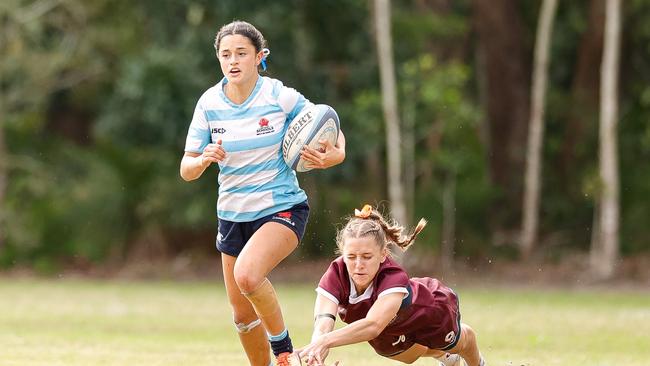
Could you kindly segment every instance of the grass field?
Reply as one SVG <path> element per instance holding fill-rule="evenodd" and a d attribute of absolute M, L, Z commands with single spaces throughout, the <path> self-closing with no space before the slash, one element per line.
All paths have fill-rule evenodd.
<path fill-rule="evenodd" d="M 219 283 L 193 282 L 135 282 L 75 280 L 0 279 L 0 365 L 247 365 L 235 334 L 224 289 Z M 464 321 L 472 325 L 479 334 L 479 342 L 489 365 L 535 365 L 650 366 L 650 291 L 548 290 L 487 288 L 456 288 L 461 297 L 461 309 Z M 310 337 L 314 293 L 312 285 L 278 285 L 277 288 L 295 345 L 303 345 Z M 383 359 L 373 353 L 367 344 L 336 348 L 329 359 L 341 359 L 345 366 L 380 365 L 397 365 L 401 363 Z M 434 365 L 433 359 L 421 359 L 414 365 Z"/>

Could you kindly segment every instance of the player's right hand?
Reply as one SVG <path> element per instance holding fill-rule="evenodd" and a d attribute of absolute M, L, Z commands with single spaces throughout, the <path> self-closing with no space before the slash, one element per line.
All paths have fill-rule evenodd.
<path fill-rule="evenodd" d="M 345 151 L 342 149 L 332 144 L 329 140 L 324 139 L 317 141 L 321 144 L 322 148 L 318 149 L 313 149 L 307 145 L 303 146 L 301 153 L 301 157 L 307 161 L 305 167 L 312 169 L 325 169 L 341 163 L 345 158 Z"/>
<path fill-rule="evenodd" d="M 222 139 L 218 139 L 215 144 L 208 144 L 203 151 L 201 155 L 201 159 L 202 165 L 221 162 L 226 157 L 226 153 L 222 146 Z"/>

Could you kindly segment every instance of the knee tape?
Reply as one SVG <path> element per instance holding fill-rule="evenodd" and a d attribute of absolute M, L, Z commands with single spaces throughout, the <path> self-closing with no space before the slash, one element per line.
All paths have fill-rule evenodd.
<path fill-rule="evenodd" d="M 244 333 L 242 334 L 248 333 L 256 327 L 260 325 L 261 323 L 261 319 L 257 319 L 248 324 L 240 323 L 235 323 L 236 328 L 239 333 Z"/>
<path fill-rule="evenodd" d="M 267 317 L 281 311 L 275 290 L 269 280 L 265 278 L 261 285 L 253 291 L 244 295 L 252 304 L 257 314 L 261 317 Z"/>

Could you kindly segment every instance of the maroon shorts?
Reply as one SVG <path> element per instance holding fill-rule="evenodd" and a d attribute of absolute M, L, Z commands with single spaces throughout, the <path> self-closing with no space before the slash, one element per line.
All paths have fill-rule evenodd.
<path fill-rule="evenodd" d="M 400 333 L 395 331 L 387 332 L 390 326 L 376 338 L 369 342 L 378 354 L 387 357 L 394 356 L 407 350 L 415 344 L 420 344 L 432 349 L 448 350 L 456 346 L 460 338 L 460 315 L 458 297 L 451 289 L 443 285 L 437 280 L 429 278 L 413 278 L 417 285 L 419 292 L 430 288 L 433 298 L 429 297 L 428 302 L 433 299 L 433 303 L 419 304 L 416 296 L 415 301 L 403 315 L 399 314 L 395 322 L 403 321 L 408 324 L 410 329 Z M 404 317 L 405 319 L 398 319 Z"/>

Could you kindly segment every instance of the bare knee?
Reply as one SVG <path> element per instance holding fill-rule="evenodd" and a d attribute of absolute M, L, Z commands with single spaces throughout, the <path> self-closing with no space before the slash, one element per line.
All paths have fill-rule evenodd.
<path fill-rule="evenodd" d="M 476 332 L 472 328 L 466 324 L 461 324 L 461 332 L 462 330 L 460 341 L 458 345 L 458 353 L 463 353 L 476 348 L 477 346 L 476 336 Z"/>
<path fill-rule="evenodd" d="M 476 343 L 476 332 L 470 326 L 466 324 L 462 324 L 461 326 L 463 331 L 463 337 L 464 335 L 469 342 L 468 343 L 468 344 L 472 344 Z"/>
<path fill-rule="evenodd" d="M 235 327 L 238 333 L 245 334 L 249 333 L 257 327 L 261 325 L 261 319 L 257 318 L 251 321 L 245 321 L 239 322 L 235 320 L 234 319 Z"/>
<path fill-rule="evenodd" d="M 234 277 L 235 281 L 241 292 L 245 294 L 250 293 L 257 289 L 264 279 L 264 277 L 254 273 L 248 268 L 243 268 L 236 264 L 234 270 Z"/>
<path fill-rule="evenodd" d="M 236 324 L 243 323 L 247 324 L 258 319 L 258 315 L 256 313 L 254 308 L 250 302 L 243 296 L 239 293 L 233 291 L 229 291 L 228 296 L 233 315 L 233 319 Z"/>
<path fill-rule="evenodd" d="M 236 303 L 231 302 L 232 311 L 233 315 L 233 320 L 237 323 L 244 322 L 248 323 L 258 318 L 258 316 L 255 311 L 253 307 L 248 303 L 240 302 L 234 302 Z"/>

